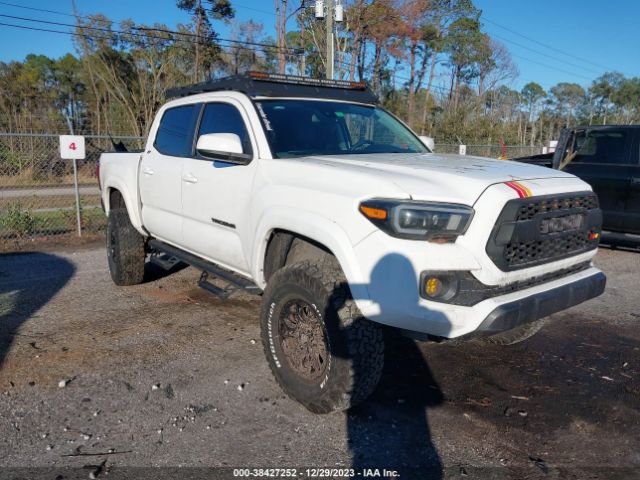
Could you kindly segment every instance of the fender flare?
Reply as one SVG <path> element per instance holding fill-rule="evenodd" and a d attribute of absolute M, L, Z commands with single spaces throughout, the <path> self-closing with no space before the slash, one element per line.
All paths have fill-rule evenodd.
<path fill-rule="evenodd" d="M 264 276 L 264 263 L 267 245 L 272 233 L 276 230 L 283 230 L 306 237 L 326 247 L 337 259 L 342 268 L 355 299 L 364 300 L 370 299 L 367 287 L 353 249 L 353 245 L 346 232 L 333 221 L 312 212 L 304 211 L 291 212 L 288 208 L 283 208 L 274 207 L 266 210 L 258 221 L 253 244 L 252 264 L 252 276 L 258 285 L 264 289 L 266 282 Z"/>
<path fill-rule="evenodd" d="M 103 192 L 102 194 L 105 212 L 108 215 L 110 208 L 110 194 L 111 190 L 115 190 L 119 191 L 123 198 L 131 223 L 141 234 L 146 235 L 146 233 L 142 228 L 142 223 L 139 209 L 137 203 L 130 193 L 125 182 L 112 178 L 103 187 Z"/>

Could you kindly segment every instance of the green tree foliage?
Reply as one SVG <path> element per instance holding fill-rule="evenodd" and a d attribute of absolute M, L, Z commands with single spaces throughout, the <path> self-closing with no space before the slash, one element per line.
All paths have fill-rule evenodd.
<path fill-rule="evenodd" d="M 148 26 L 135 24 L 129 20 L 121 22 L 117 30 L 109 20 L 102 16 L 95 16 L 88 19 L 78 20 L 77 30 L 84 34 L 77 37 L 77 47 L 80 52 L 84 72 L 88 81 L 93 102 L 96 125 L 91 126 L 99 131 L 104 127 L 109 133 L 115 130 L 112 121 L 117 117 L 126 125 L 126 130 L 137 136 L 145 135 L 159 106 L 164 100 L 164 93 L 168 88 L 186 82 L 185 73 L 176 68 L 178 58 L 189 52 L 184 43 L 178 40 L 166 25 L 158 24 Z M 102 33 L 98 36 L 87 36 L 86 32 L 98 30 Z"/>
<path fill-rule="evenodd" d="M 528 82 L 519 92 L 509 86 L 518 74 L 507 49 L 484 31 L 479 11 L 471 0 L 344 0 L 345 19 L 336 25 L 336 78 L 368 81 L 381 98 L 382 104 L 411 125 L 418 133 L 433 135 L 438 142 L 497 143 L 540 145 L 557 138 L 561 128 L 568 124 L 640 123 L 640 78 L 628 78 L 618 72 L 605 72 L 587 87 L 565 81 L 546 90 L 536 82 Z M 75 53 L 56 59 L 30 54 L 21 62 L 0 62 L 0 131 L 10 132 L 105 133 L 145 136 L 159 106 L 165 101 L 166 89 L 248 70 L 284 71 L 319 78 L 326 72 L 326 23 L 315 19 L 313 3 L 296 0 L 274 0 L 275 40 L 266 35 L 263 25 L 254 21 L 233 23 L 233 0 L 176 0 L 176 7 L 191 14 L 188 25 L 137 24 L 130 20 L 116 24 L 102 14 L 77 18 Z M 19 169 L 22 161 L 9 140 L 0 140 L 0 162 Z M 221 45 L 216 22 L 230 22 L 230 45 Z"/>
<path fill-rule="evenodd" d="M 210 72 L 213 65 L 220 55 L 220 50 L 217 44 L 217 35 L 212 26 L 212 20 L 232 19 L 235 15 L 235 11 L 231 5 L 230 0 L 178 0 L 176 4 L 179 9 L 186 11 L 192 14 L 192 27 L 194 35 L 193 48 L 193 82 L 200 82 L 205 76 L 205 72 Z"/>
<path fill-rule="evenodd" d="M 585 91 L 580 85 L 573 83 L 561 82 L 550 89 L 558 114 L 566 116 L 566 123 L 567 125 L 571 124 L 575 116 L 577 109 L 583 104 L 585 97 Z"/>
<path fill-rule="evenodd" d="M 250 20 L 248 21 L 233 25 L 231 36 L 233 40 L 240 42 L 229 48 L 221 54 L 221 67 L 227 74 L 236 75 L 248 71 L 269 71 L 275 59 L 275 50 L 268 47 L 274 45 L 274 40 L 266 36 L 263 32 L 264 28 L 262 24 Z"/>

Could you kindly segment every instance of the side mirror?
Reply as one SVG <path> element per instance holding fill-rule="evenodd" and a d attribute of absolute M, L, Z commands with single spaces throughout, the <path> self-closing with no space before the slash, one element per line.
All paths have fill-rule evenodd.
<path fill-rule="evenodd" d="M 434 151 L 435 146 L 435 142 L 433 138 L 432 137 L 424 136 L 420 136 L 419 138 L 428 149 L 432 152 Z"/>
<path fill-rule="evenodd" d="M 242 143 L 238 135 L 231 133 L 212 133 L 201 135 L 198 139 L 196 149 L 199 155 L 208 159 L 219 160 L 226 162 L 245 165 L 251 161 L 251 155 L 247 155 L 243 151 Z"/>

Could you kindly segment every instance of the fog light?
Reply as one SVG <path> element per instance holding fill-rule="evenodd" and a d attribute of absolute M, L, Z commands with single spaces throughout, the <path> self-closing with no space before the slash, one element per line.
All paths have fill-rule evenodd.
<path fill-rule="evenodd" d="M 436 277 L 430 277 L 426 279 L 425 287 L 425 291 L 427 295 L 433 297 L 437 297 L 442 290 L 443 285 L 441 281 Z"/>
<path fill-rule="evenodd" d="M 426 299 L 443 302 L 448 301 L 456 295 L 458 290 L 458 279 L 456 275 L 449 272 L 422 272 L 420 283 L 420 296 Z"/>

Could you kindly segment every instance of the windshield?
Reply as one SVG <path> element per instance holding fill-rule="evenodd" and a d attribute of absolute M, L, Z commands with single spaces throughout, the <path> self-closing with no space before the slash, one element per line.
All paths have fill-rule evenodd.
<path fill-rule="evenodd" d="M 356 104 L 326 101 L 302 100 L 266 100 L 255 103 L 261 117 L 274 158 L 288 158 L 315 155 L 334 155 L 384 153 L 425 153 L 430 152 L 419 139 L 406 127 L 391 115 L 380 108 Z"/>

